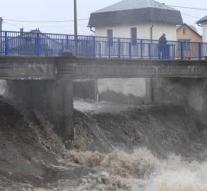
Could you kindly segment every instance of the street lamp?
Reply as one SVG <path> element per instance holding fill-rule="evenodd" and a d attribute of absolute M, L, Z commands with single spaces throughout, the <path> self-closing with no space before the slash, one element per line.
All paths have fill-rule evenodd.
<path fill-rule="evenodd" d="M 77 56 L 78 46 L 78 34 L 77 19 L 77 0 L 74 0 L 74 34 L 75 48 L 75 56 Z"/>

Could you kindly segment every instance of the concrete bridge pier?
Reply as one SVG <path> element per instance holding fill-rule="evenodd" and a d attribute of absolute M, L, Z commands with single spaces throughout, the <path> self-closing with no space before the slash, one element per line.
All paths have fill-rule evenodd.
<path fill-rule="evenodd" d="M 74 135 L 73 126 L 73 88 L 72 79 L 59 78 L 55 80 L 7 80 L 7 91 L 6 95 L 15 105 L 22 109 L 27 113 L 36 111 L 41 113 L 50 121 L 54 124 L 55 131 L 60 135 L 66 140 L 73 139 Z"/>

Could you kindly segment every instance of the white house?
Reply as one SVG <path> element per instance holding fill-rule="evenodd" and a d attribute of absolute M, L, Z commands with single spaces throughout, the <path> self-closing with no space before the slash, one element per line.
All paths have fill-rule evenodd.
<path fill-rule="evenodd" d="M 205 16 L 198 21 L 197 23 L 198 25 L 203 27 L 203 42 L 207 42 L 207 15 Z"/>
<path fill-rule="evenodd" d="M 128 38 L 148 39 L 152 40 L 158 40 L 161 35 L 165 33 L 168 40 L 176 41 L 176 25 L 180 25 L 183 23 L 182 20 L 181 13 L 178 11 L 164 4 L 157 2 L 153 0 L 122 0 L 122 1 L 92 13 L 90 17 L 89 24 L 89 28 L 95 28 L 95 32 L 96 36 Z"/>
<path fill-rule="evenodd" d="M 176 41 L 176 25 L 180 25 L 183 23 L 182 18 L 180 12 L 164 4 L 157 2 L 153 0 L 122 0 L 122 1 L 97 11 L 91 14 L 88 26 L 95 31 L 96 37 L 106 37 L 111 40 L 113 37 L 124 38 L 130 38 L 132 43 L 133 41 L 137 42 L 137 39 L 158 40 L 163 33 L 165 33 L 167 40 Z M 97 86 L 100 99 L 111 101 L 121 101 L 129 103 L 146 103 L 150 102 L 151 96 L 151 85 L 150 87 L 151 79 L 140 79 L 101 79 L 97 81 Z M 140 52 L 140 49 L 135 48 L 134 51 Z M 98 52 L 104 51 L 101 48 Z M 135 47 L 138 47 L 135 42 Z"/>

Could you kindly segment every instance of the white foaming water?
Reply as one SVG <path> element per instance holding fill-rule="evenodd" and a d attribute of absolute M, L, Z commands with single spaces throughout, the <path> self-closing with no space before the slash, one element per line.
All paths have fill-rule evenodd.
<path fill-rule="evenodd" d="M 106 191 L 115 190 L 120 191 L 124 190 L 129 191 L 207 191 L 207 162 L 202 162 L 200 163 L 195 161 L 191 162 L 183 161 L 185 160 L 178 156 L 171 156 L 166 160 L 160 160 L 151 154 L 149 150 L 143 149 L 139 149 L 130 154 L 120 151 L 115 151 L 105 156 L 99 153 L 95 153 L 89 152 L 84 153 L 72 152 L 71 155 L 76 162 L 81 164 L 85 166 L 92 167 L 96 170 L 96 173 L 90 174 L 82 179 L 82 184 L 75 190 L 82 191 Z"/>
<path fill-rule="evenodd" d="M 122 151 L 115 151 L 107 155 L 96 152 L 83 152 L 71 151 L 67 154 L 68 157 L 65 162 L 66 165 L 72 162 L 76 163 L 77 167 L 89 168 L 91 171 L 85 176 L 75 181 L 79 182 L 79 186 L 71 186 L 71 180 L 61 180 L 56 184 L 49 188 L 34 188 L 33 186 L 25 185 L 20 186 L 21 190 L 30 191 L 207 191 L 207 161 L 201 162 L 194 161 L 188 162 L 181 158 L 182 157 L 172 155 L 166 160 L 160 160 L 154 156 L 151 152 L 146 149 L 139 149 L 131 153 L 126 153 Z M 9 191 L 15 190 L 13 186 Z"/>
<path fill-rule="evenodd" d="M 184 161 L 179 157 L 177 157 L 173 156 L 175 157 L 170 157 L 167 161 L 163 161 L 160 165 L 158 169 L 150 177 L 147 183 L 146 188 L 147 191 L 207 191 L 207 162 L 204 162 L 200 163 L 195 161 L 193 162 L 188 162 Z"/>

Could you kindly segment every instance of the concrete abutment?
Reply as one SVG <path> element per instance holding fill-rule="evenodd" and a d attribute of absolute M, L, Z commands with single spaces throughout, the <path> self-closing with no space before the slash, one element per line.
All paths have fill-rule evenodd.
<path fill-rule="evenodd" d="M 73 88 L 72 79 L 59 78 L 55 80 L 7 80 L 7 86 L 6 97 L 10 99 L 16 106 L 27 112 L 34 112 L 34 111 L 42 113 L 45 117 L 47 119 L 54 125 L 55 131 L 65 139 L 73 139 L 74 135 L 73 126 Z"/>

